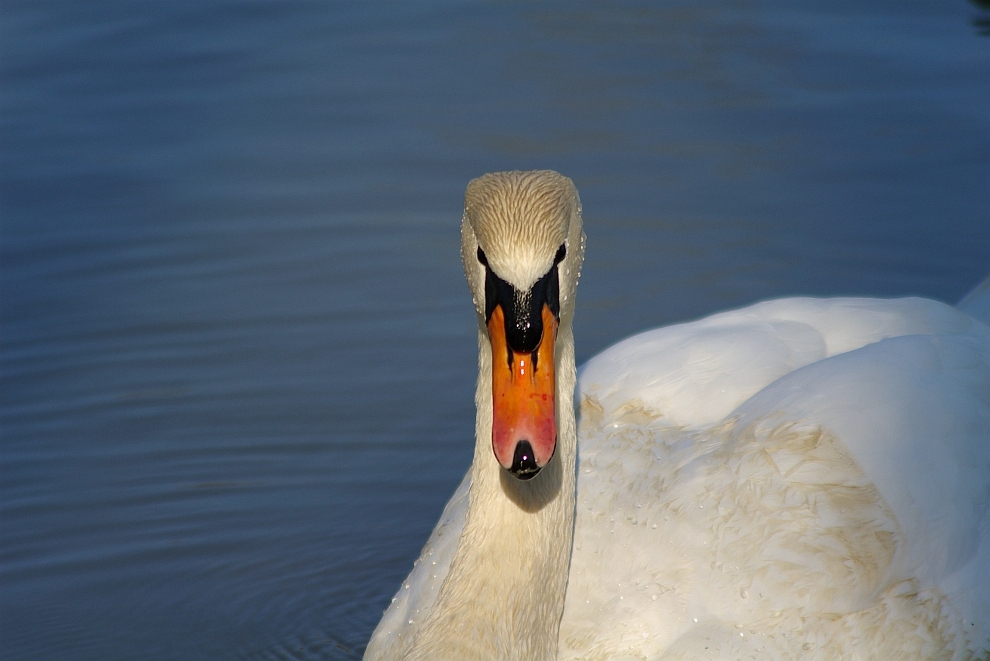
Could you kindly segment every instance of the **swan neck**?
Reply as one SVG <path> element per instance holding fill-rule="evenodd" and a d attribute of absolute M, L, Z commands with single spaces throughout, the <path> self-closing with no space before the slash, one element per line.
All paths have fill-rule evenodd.
<path fill-rule="evenodd" d="M 498 464 L 492 450 L 492 371 L 490 343 L 483 326 L 479 328 L 479 375 L 476 393 L 476 439 L 466 523 L 447 578 L 440 590 L 436 603 L 419 633 L 408 659 L 493 659 L 538 661 L 556 659 L 558 630 L 563 610 L 572 545 L 575 497 L 576 429 L 574 402 L 576 375 L 572 329 L 569 323 L 560 324 L 555 352 L 558 441 L 554 457 L 537 476 L 527 481 L 517 480 Z"/>

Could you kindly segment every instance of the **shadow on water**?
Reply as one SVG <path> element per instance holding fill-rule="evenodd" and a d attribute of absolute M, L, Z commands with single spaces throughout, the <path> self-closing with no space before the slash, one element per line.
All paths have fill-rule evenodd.
<path fill-rule="evenodd" d="M 990 0 L 969 0 L 982 12 L 970 21 L 980 36 L 990 36 Z"/>

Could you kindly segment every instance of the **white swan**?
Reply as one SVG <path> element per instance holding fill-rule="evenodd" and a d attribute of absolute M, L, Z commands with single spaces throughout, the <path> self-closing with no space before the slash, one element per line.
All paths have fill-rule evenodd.
<path fill-rule="evenodd" d="M 466 660 L 471 659 L 987 659 L 990 646 L 990 328 L 949 306 L 924 299 L 784 299 L 634 336 L 592 359 L 580 372 L 580 426 L 576 426 L 572 394 L 577 381 L 571 327 L 576 286 L 584 249 L 578 195 L 570 180 L 552 171 L 495 173 L 470 182 L 462 228 L 462 255 L 479 322 L 476 447 L 472 466 L 370 641 L 364 659 Z M 542 404 L 534 409 L 508 400 L 516 395 Z"/>

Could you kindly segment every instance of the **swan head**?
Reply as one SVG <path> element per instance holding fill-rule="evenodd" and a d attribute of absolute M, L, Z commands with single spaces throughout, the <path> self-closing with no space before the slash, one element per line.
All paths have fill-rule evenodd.
<path fill-rule="evenodd" d="M 535 476 L 552 459 L 557 443 L 556 398 L 558 355 L 556 340 L 561 328 L 570 331 L 576 287 L 584 250 L 580 202 L 572 180 L 552 171 L 490 173 L 470 182 L 465 195 L 465 209 L 462 224 L 462 258 L 482 330 L 491 348 L 492 406 L 492 446 L 496 461 L 514 477 L 525 481 Z"/>

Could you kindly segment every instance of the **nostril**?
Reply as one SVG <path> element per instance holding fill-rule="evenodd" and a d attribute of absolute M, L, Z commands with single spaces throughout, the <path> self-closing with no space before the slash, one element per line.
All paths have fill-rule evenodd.
<path fill-rule="evenodd" d="M 512 475 L 518 479 L 523 480 L 528 480 L 532 478 L 541 470 L 536 463 L 535 456 L 531 444 L 526 440 L 522 440 L 517 443 L 514 454 L 512 465 L 509 470 Z"/>

